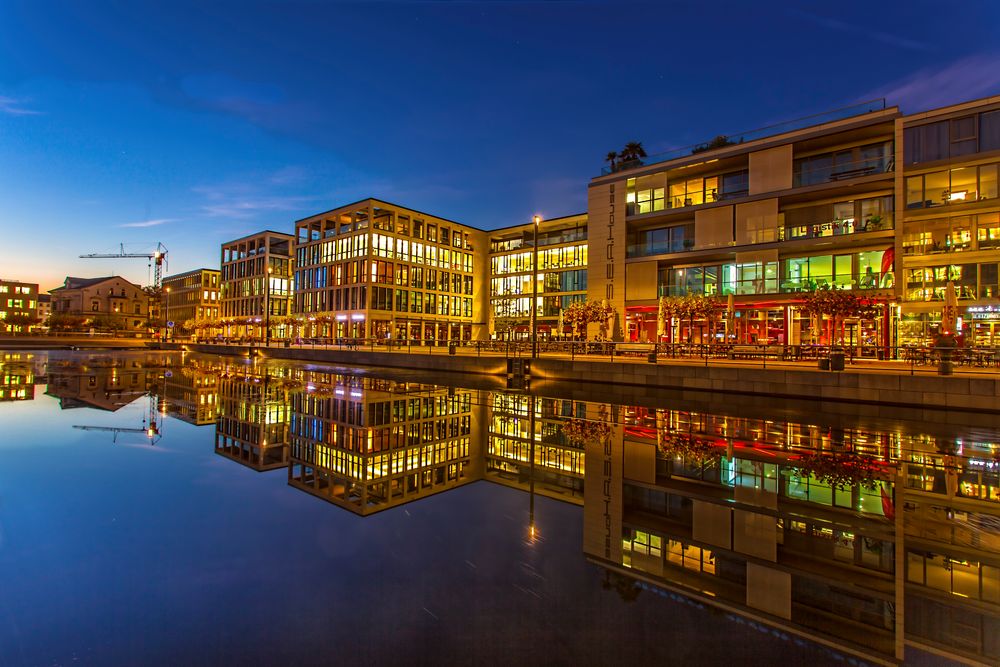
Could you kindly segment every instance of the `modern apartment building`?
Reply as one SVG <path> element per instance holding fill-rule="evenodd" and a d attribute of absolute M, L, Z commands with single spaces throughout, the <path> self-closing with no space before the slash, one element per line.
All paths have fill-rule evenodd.
<path fill-rule="evenodd" d="M 827 336 L 799 309 L 805 292 L 831 287 L 861 290 L 884 305 L 878 318 L 860 324 L 856 339 L 891 344 L 889 320 L 895 297 L 894 256 L 894 185 L 897 148 L 894 132 L 898 109 L 868 104 L 712 142 L 630 163 L 592 180 L 588 191 L 589 298 L 609 300 L 617 312 L 616 339 L 657 339 L 657 298 L 693 294 L 733 298 L 734 308 L 730 331 L 738 342 L 822 342 Z M 696 341 L 721 340 L 723 323 L 674 321 L 667 329 L 667 340 Z"/>
<path fill-rule="evenodd" d="M 118 330 L 145 330 L 149 317 L 149 298 L 141 287 L 119 276 L 94 278 L 66 277 L 63 286 L 50 290 L 53 316 L 82 318 L 88 327 Z"/>
<path fill-rule="evenodd" d="M 274 318 L 291 315 L 292 246 L 293 236 L 273 231 L 264 231 L 222 244 L 220 281 L 221 305 L 220 312 L 228 336 L 250 337 L 260 340 L 265 338 L 265 325 Z M 272 334 L 284 335 L 284 325 L 272 321 Z"/>
<path fill-rule="evenodd" d="M 169 276 L 163 278 L 164 315 L 183 329 L 185 321 L 214 320 L 220 317 L 220 270 L 202 268 Z"/>
<path fill-rule="evenodd" d="M 519 338 L 530 337 L 532 299 L 537 289 L 536 316 L 539 337 L 546 338 L 565 335 L 567 327 L 559 330 L 561 312 L 575 300 L 586 300 L 588 271 L 587 214 L 579 214 L 540 221 L 537 231 L 537 267 L 533 266 L 534 258 L 535 224 L 527 223 L 489 232 L 490 273 L 490 336 L 496 338 Z M 533 275 L 537 285 L 531 284 Z"/>
<path fill-rule="evenodd" d="M 482 279 L 486 274 L 486 233 L 472 227 L 375 199 L 366 199 L 297 221 L 295 232 L 295 313 L 306 318 L 305 335 L 344 338 L 369 338 L 418 341 L 430 344 L 485 338 L 489 292 Z"/>
<path fill-rule="evenodd" d="M 0 333 L 23 333 L 27 331 L 30 325 L 29 319 L 37 318 L 37 307 L 39 288 L 38 284 L 28 283 L 10 280 L 0 279 Z"/>
<path fill-rule="evenodd" d="M 1000 163 L 1000 95 L 904 117 L 896 120 L 896 143 L 902 145 L 902 169 L 897 171 L 897 194 L 902 225 L 897 240 L 897 252 L 902 258 L 902 293 L 900 337 L 902 343 L 926 343 L 938 332 L 946 284 L 953 281 L 963 317 L 962 333 L 969 343 L 992 346 L 1000 344 L 1000 296 L 998 270 L 1000 243 L 1000 199 L 998 195 L 998 167 Z"/>

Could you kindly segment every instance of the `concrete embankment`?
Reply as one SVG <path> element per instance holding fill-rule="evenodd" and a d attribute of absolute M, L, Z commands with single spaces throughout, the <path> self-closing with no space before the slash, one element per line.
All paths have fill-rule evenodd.
<path fill-rule="evenodd" d="M 0 337 L 0 350 L 59 350 L 82 349 L 147 349 L 150 344 L 148 339 L 138 338 L 118 338 L 98 336 L 92 337 L 83 335 L 81 336 L 16 336 Z"/>
<path fill-rule="evenodd" d="M 676 389 L 688 391 L 759 395 L 780 398 L 973 411 L 1000 412 L 1000 375 L 991 374 L 943 376 L 917 375 L 881 369 L 867 369 L 832 372 L 802 367 L 761 368 L 747 365 L 716 363 L 710 365 L 681 363 L 674 361 L 652 364 L 634 360 L 609 361 L 543 357 L 530 362 L 531 387 L 537 390 L 549 383 L 580 383 Z M 508 358 L 496 355 L 448 354 L 440 347 L 431 354 L 339 349 L 265 348 L 259 351 L 265 357 L 331 364 L 411 369 L 433 372 L 508 376 Z M 247 356 L 247 347 L 167 344 L 164 349 L 186 349 L 203 353 Z M 607 398 L 613 401 L 617 390 L 610 385 Z"/>

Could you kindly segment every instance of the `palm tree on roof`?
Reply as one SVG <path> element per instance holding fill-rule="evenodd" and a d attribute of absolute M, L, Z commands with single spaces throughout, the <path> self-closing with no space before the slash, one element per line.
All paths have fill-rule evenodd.
<path fill-rule="evenodd" d="M 611 171 L 615 171 L 617 167 L 617 161 L 619 157 L 619 153 L 612 151 L 606 154 L 605 160 L 610 164 Z"/>
<path fill-rule="evenodd" d="M 644 149 L 641 142 L 631 141 L 626 144 L 621 153 L 621 158 L 625 161 L 637 160 L 648 156 Z"/>

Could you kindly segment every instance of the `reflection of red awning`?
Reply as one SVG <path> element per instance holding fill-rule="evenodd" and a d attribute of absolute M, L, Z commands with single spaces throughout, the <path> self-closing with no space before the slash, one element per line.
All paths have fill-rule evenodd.
<path fill-rule="evenodd" d="M 657 312 L 659 306 L 653 305 L 648 306 L 630 306 L 626 307 L 626 313 L 644 313 Z"/>
<path fill-rule="evenodd" d="M 881 264 L 881 273 L 885 274 L 893 269 L 895 251 L 894 246 L 889 246 L 884 252 Z"/>

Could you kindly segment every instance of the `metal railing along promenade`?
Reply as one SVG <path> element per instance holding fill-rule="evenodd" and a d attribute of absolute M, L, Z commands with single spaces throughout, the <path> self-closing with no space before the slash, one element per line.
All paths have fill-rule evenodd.
<path fill-rule="evenodd" d="M 763 368 L 779 365 L 789 368 L 815 368 L 839 370 L 847 367 L 915 373 L 937 373 L 941 361 L 948 361 L 956 371 L 1000 373 L 1000 348 L 912 346 L 886 347 L 854 344 L 834 345 L 805 344 L 800 345 L 751 344 L 646 343 L 645 342 L 575 341 L 538 341 L 538 357 L 563 358 L 611 362 L 684 363 L 696 362 L 705 365 L 758 365 Z M 265 349 L 272 348 L 317 349 L 422 354 L 496 356 L 529 359 L 532 355 L 531 340 L 503 340 L 464 341 L 336 338 L 322 338 L 272 339 L 269 346 L 263 340 L 241 338 L 197 340 L 176 338 L 170 342 L 238 346 Z"/>

